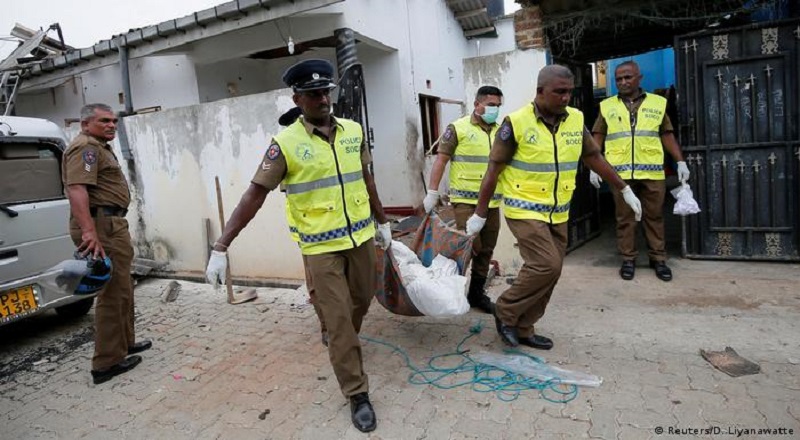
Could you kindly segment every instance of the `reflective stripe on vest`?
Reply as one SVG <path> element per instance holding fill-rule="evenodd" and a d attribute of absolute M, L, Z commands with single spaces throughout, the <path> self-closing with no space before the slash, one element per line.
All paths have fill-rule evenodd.
<path fill-rule="evenodd" d="M 364 181 L 361 160 L 362 129 L 358 123 L 344 119 L 337 119 L 330 134 L 334 138 L 333 147 L 318 135 L 309 135 L 300 119 L 275 136 L 274 140 L 279 145 L 287 163 L 285 181 L 287 194 L 287 219 L 291 220 L 290 227 L 296 229 L 301 251 L 305 255 L 314 255 L 354 248 L 369 240 L 375 233 L 368 195 Z"/>
<path fill-rule="evenodd" d="M 659 129 L 663 121 L 666 109 L 666 98 L 653 94 L 647 94 L 637 112 L 635 129 L 631 128 L 630 112 L 621 99 L 616 96 L 608 98 L 601 102 L 600 109 L 608 127 L 608 131 L 605 140 L 605 155 L 606 159 L 623 179 L 637 179 L 664 180 L 663 166 L 664 160 L 664 154 Z"/>
<path fill-rule="evenodd" d="M 449 186 L 450 202 L 455 203 L 463 203 L 476 205 L 482 179 L 488 167 L 488 158 L 492 143 L 498 128 L 498 124 L 492 124 L 489 134 L 479 125 L 473 124 L 471 120 L 472 115 L 468 115 L 453 122 L 457 137 L 457 146 L 451 161 L 449 175 Z M 499 186 L 489 203 L 490 208 L 499 207 L 502 193 Z"/>
<path fill-rule="evenodd" d="M 503 186 L 503 212 L 506 217 L 514 219 L 533 219 L 555 224 L 566 222 L 569 218 L 570 203 L 574 189 L 578 166 L 582 151 L 584 128 L 584 120 L 582 112 L 571 107 L 567 108 L 568 115 L 560 124 L 557 132 L 553 135 L 544 123 L 536 118 L 532 105 L 528 105 L 508 115 L 518 147 L 511 161 L 500 176 Z"/>

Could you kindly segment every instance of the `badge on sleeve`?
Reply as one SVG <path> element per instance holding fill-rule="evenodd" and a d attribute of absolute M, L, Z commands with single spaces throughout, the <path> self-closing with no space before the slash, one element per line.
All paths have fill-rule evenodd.
<path fill-rule="evenodd" d="M 91 166 L 97 162 L 96 152 L 92 150 L 86 150 L 82 155 L 84 162 L 84 169 L 87 173 L 91 171 Z"/>
<path fill-rule="evenodd" d="M 448 126 L 444 134 L 443 135 L 443 139 L 447 141 L 448 141 L 454 138 L 455 134 L 454 131 L 451 126 Z"/>
<path fill-rule="evenodd" d="M 510 123 L 506 122 L 505 122 L 501 128 L 498 134 L 500 139 L 503 141 L 507 141 L 511 138 L 512 134 L 512 129 Z"/>
<path fill-rule="evenodd" d="M 266 155 L 269 160 L 274 160 L 278 158 L 280 156 L 281 152 L 279 145 L 275 143 L 274 143 L 269 146 L 269 147 Z"/>

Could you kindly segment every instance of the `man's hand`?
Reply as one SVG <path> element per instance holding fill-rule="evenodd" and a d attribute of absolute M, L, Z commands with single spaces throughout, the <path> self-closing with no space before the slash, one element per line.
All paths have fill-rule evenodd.
<path fill-rule="evenodd" d="M 78 249 L 82 256 L 86 256 L 90 254 L 96 259 L 99 257 L 104 259 L 106 256 L 105 252 L 99 239 L 96 230 L 82 232 L 82 242 Z"/>
<path fill-rule="evenodd" d="M 219 282 L 224 284 L 226 281 L 226 274 L 228 261 L 227 260 L 227 253 L 214 250 L 212 250 L 206 271 L 206 277 L 208 282 L 216 288 Z"/>
<path fill-rule="evenodd" d="M 386 250 L 391 246 L 392 238 L 390 223 L 386 222 L 378 225 L 377 231 L 375 239 L 377 244 L 382 250 Z"/>
<path fill-rule="evenodd" d="M 678 180 L 682 183 L 687 183 L 690 177 L 690 172 L 687 165 L 685 161 L 677 161 L 677 168 Z"/>
<path fill-rule="evenodd" d="M 438 190 L 428 190 L 426 195 L 423 201 L 423 206 L 426 213 L 430 213 L 435 207 L 438 204 L 440 196 Z"/>
<path fill-rule="evenodd" d="M 625 203 L 629 205 L 634 212 L 636 221 L 640 221 L 642 216 L 642 211 L 641 204 L 639 200 L 633 192 L 630 186 L 628 184 L 621 192 L 624 199 Z"/>
<path fill-rule="evenodd" d="M 474 235 L 480 232 L 486 223 L 486 219 L 481 217 L 474 213 L 467 221 L 466 226 L 466 231 L 467 235 Z"/>
<path fill-rule="evenodd" d="M 598 189 L 600 189 L 600 187 L 603 181 L 601 177 L 596 173 L 594 171 L 590 170 L 590 174 L 589 179 L 591 185 Z"/>

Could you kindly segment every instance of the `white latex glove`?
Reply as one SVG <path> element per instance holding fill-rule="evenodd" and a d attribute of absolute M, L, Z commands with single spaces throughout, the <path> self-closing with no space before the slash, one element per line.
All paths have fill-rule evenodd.
<path fill-rule="evenodd" d="M 690 176 L 690 172 L 687 165 L 685 161 L 677 161 L 677 172 L 679 181 L 682 183 L 688 182 Z"/>
<path fill-rule="evenodd" d="M 595 172 L 590 170 L 590 174 L 589 179 L 591 185 L 598 189 L 599 189 L 603 181 L 601 177 L 596 173 Z"/>
<path fill-rule="evenodd" d="M 630 186 L 628 185 L 620 192 L 623 196 L 624 200 L 631 208 L 635 214 L 635 220 L 640 222 L 642 215 L 642 211 L 641 204 L 639 200 L 633 192 Z"/>
<path fill-rule="evenodd" d="M 220 281 L 223 285 L 226 281 L 226 271 L 228 262 L 227 259 L 227 253 L 214 250 L 212 250 L 206 271 L 206 277 L 208 282 L 216 288 Z"/>
<path fill-rule="evenodd" d="M 423 206 L 426 213 L 430 213 L 434 208 L 438 204 L 440 196 L 438 191 L 434 190 L 428 190 L 426 195 L 423 201 Z"/>
<path fill-rule="evenodd" d="M 386 250 L 390 247 L 392 240 L 392 236 L 391 232 L 390 223 L 389 222 L 378 225 L 377 231 L 375 239 L 377 244 L 382 250 Z"/>
<path fill-rule="evenodd" d="M 469 235 L 474 235 L 480 232 L 486 223 L 486 219 L 481 217 L 474 213 L 468 220 L 466 224 L 466 233 Z"/>

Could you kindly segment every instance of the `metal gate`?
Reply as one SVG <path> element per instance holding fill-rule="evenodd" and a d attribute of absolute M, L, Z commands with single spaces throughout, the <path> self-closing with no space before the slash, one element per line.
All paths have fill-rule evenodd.
<path fill-rule="evenodd" d="M 800 261 L 800 204 L 800 134 L 800 20 L 794 19 L 710 32 L 705 31 L 676 38 L 675 44 L 680 122 L 680 141 L 692 175 L 691 182 L 702 213 L 684 218 L 683 231 L 683 252 L 686 257 L 704 259 L 768 260 Z"/>
<path fill-rule="evenodd" d="M 576 178 L 576 187 L 571 201 L 568 225 L 568 239 L 567 252 L 574 250 L 596 237 L 600 234 L 599 193 L 589 182 L 589 169 L 584 165 L 583 161 L 579 161 L 578 174 Z M 575 89 L 570 105 L 583 111 L 586 125 L 591 126 L 597 116 L 598 110 L 594 104 L 593 95 L 592 68 L 589 64 L 577 64 L 568 60 L 557 60 L 557 63 L 570 66 L 576 76 Z"/>

